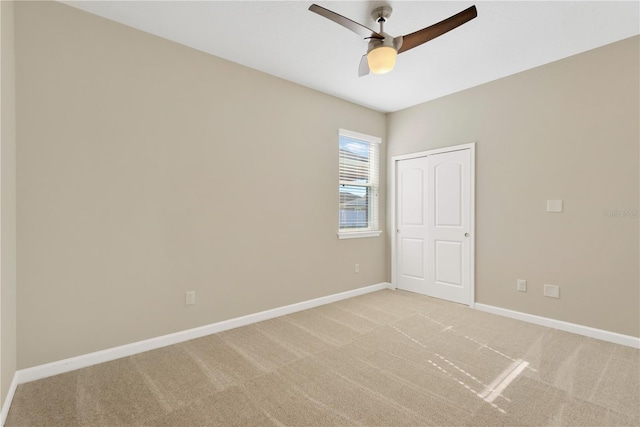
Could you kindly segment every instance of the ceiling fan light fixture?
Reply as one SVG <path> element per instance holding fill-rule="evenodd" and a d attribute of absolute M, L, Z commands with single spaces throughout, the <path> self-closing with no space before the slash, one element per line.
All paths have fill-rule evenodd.
<path fill-rule="evenodd" d="M 367 62 L 372 73 L 379 74 L 384 74 L 390 72 L 394 67 L 396 62 L 397 52 L 395 48 L 391 46 L 384 46 L 384 45 L 375 48 L 368 52 L 367 57 Z"/>
<path fill-rule="evenodd" d="M 468 8 L 439 22 L 412 33 L 401 36 L 393 37 L 384 32 L 384 25 L 392 12 L 392 8 L 388 5 L 384 5 L 373 10 L 371 15 L 374 21 L 380 24 L 380 30 L 377 32 L 357 22 L 315 4 L 312 4 L 308 9 L 354 32 L 369 41 L 366 58 L 364 54 L 359 61 L 358 74 L 361 78 L 371 72 L 378 74 L 388 73 L 394 68 L 397 55 L 421 45 L 454 29 L 477 17 L 477 10 L 475 5 Z"/>

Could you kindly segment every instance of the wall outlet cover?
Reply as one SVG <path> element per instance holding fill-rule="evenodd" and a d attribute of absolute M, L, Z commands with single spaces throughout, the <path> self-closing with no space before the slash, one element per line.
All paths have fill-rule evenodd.
<path fill-rule="evenodd" d="M 187 291 L 185 295 L 185 304 L 187 305 L 191 305 L 195 304 L 195 291 Z"/>
<path fill-rule="evenodd" d="M 554 298 L 560 298 L 559 288 L 560 287 L 555 285 L 545 284 L 544 287 L 544 296 Z"/>
<path fill-rule="evenodd" d="M 520 279 L 518 279 L 517 282 L 517 291 L 524 292 L 528 291 L 527 290 L 527 284 L 526 280 Z"/>

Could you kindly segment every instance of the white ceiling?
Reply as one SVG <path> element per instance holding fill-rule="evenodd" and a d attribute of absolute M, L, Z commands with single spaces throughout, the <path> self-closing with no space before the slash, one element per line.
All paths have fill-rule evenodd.
<path fill-rule="evenodd" d="M 546 2 L 496 1 L 310 1 L 73 1 L 64 3 L 86 11 L 299 84 L 384 112 L 396 111 L 629 37 L 640 34 L 640 1 L 550 1 Z M 394 36 L 407 34 L 440 21 L 474 4 L 479 12 L 477 18 L 438 38 L 400 55 L 394 70 L 388 74 L 357 77 L 359 59 L 366 51 L 366 42 L 354 33 L 308 10 L 313 2 L 372 28 L 379 29 L 370 16 L 371 9 L 384 4 L 392 5 L 393 12 L 384 30 Z"/>

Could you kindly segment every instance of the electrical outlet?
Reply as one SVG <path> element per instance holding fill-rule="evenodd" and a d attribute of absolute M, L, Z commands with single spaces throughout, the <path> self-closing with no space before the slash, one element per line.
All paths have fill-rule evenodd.
<path fill-rule="evenodd" d="M 517 282 L 517 291 L 524 292 L 528 291 L 527 290 L 527 284 L 526 280 L 520 279 L 518 279 Z"/>
<path fill-rule="evenodd" d="M 560 287 L 555 285 L 545 284 L 544 287 L 544 296 L 554 298 L 560 298 L 559 288 Z"/>
<path fill-rule="evenodd" d="M 360 269 L 359 264 L 355 264 L 354 271 L 355 273 L 359 273 Z"/>
<path fill-rule="evenodd" d="M 187 305 L 191 305 L 195 304 L 195 291 L 187 291 L 186 293 L 185 300 L 185 304 Z"/>

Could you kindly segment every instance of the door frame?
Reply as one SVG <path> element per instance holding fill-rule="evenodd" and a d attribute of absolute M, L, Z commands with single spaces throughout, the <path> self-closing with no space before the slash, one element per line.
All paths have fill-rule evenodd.
<path fill-rule="evenodd" d="M 390 216 L 392 228 L 391 233 L 391 272 L 392 288 L 397 290 L 397 242 L 396 244 L 397 236 L 397 163 L 400 161 L 429 156 L 445 153 L 470 149 L 470 177 L 471 181 L 470 186 L 470 244 L 469 289 L 469 307 L 474 309 L 475 301 L 475 142 L 470 143 L 434 149 L 413 153 L 394 156 L 391 159 L 391 180 L 390 195 L 391 207 Z"/>

